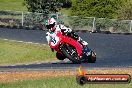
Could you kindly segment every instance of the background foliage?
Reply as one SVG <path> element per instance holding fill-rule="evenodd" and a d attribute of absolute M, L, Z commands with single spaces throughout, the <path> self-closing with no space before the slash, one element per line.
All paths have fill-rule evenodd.
<path fill-rule="evenodd" d="M 132 20 L 132 0 L 122 0 L 122 2 L 119 7 L 118 14 L 119 15 L 117 15 L 119 19 L 123 19 Z"/>
<path fill-rule="evenodd" d="M 97 29 L 105 30 L 109 29 L 113 27 L 113 30 L 117 31 L 115 32 L 120 32 L 121 29 L 123 32 L 129 32 L 130 28 L 130 24 L 132 19 L 132 0 L 19 0 L 19 3 L 18 0 L 0 0 L 0 10 L 11 10 L 24 11 L 24 18 L 24 26 L 35 29 L 38 28 L 39 27 L 40 29 L 42 25 L 40 25 L 44 18 L 48 16 L 44 14 L 48 14 L 53 15 L 53 14 L 57 15 L 55 16 L 61 19 L 58 20 L 66 24 L 70 27 L 74 29 L 79 29 L 83 30 L 83 29 L 87 30 L 92 29 L 93 25 L 94 24 Z M 14 12 L 8 13 L 11 11 L 7 11 L 5 14 L 5 11 L 0 11 L 0 20 L 1 18 L 0 26 L 4 27 L 3 26 L 3 25 L 7 27 L 9 26 L 17 28 L 21 28 L 21 24 L 22 12 Z M 60 14 L 56 14 L 56 12 L 61 12 L 63 14 Z M 34 13 L 29 13 L 25 12 L 26 11 L 29 11 Z M 96 19 L 94 23 L 93 17 L 97 18 Z M 80 17 L 70 17 L 72 16 L 82 16 Z M 37 12 L 41 13 L 43 14 L 38 14 L 34 12 Z M 64 14 L 68 15 L 68 17 L 64 15 L 61 15 Z M 12 19 L 14 21 L 9 21 Z M 89 17 L 91 18 L 86 18 Z M 103 19 L 98 19 L 101 18 Z M 120 21 L 123 20 L 125 21 Z"/>
<path fill-rule="evenodd" d="M 23 0 L 25 1 L 25 5 L 26 5 L 29 11 L 33 12 L 46 13 L 44 14 L 54 13 L 58 12 L 60 9 L 60 7 L 67 8 L 71 7 L 71 3 L 70 0 Z"/>
<path fill-rule="evenodd" d="M 47 13 L 45 14 L 52 13 L 60 12 L 62 13 L 71 16 L 86 16 L 103 18 L 107 18 L 124 19 L 128 19 L 126 20 L 132 19 L 132 0 L 18 0 L 0 0 L 0 10 L 6 10 L 25 11 L 23 12 L 27 11 L 34 12 Z"/>
<path fill-rule="evenodd" d="M 115 17 L 117 13 L 116 11 L 118 10 L 118 5 L 119 7 L 120 0 L 74 0 L 72 3 L 71 11 L 71 15 L 83 16 L 86 17 L 86 16 L 90 17 L 93 16 L 91 17 L 106 18 L 113 18 Z"/>
<path fill-rule="evenodd" d="M 53 13 L 57 12 L 57 8 L 59 7 L 58 0 L 25 0 L 26 4 L 27 7 L 29 11 L 33 12 L 46 13 L 47 14 L 53 12 Z"/>

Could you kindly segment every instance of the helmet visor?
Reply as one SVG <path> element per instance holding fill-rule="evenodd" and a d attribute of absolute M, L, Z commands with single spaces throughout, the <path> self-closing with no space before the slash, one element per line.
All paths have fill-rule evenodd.
<path fill-rule="evenodd" d="M 46 28 L 49 29 L 53 28 L 55 26 L 55 22 L 54 24 L 46 25 Z"/>

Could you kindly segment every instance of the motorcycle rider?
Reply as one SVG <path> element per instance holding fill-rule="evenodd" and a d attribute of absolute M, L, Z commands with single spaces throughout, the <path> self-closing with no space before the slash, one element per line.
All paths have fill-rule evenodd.
<path fill-rule="evenodd" d="M 85 47 L 86 46 L 89 44 L 85 41 L 83 41 L 81 37 L 80 37 L 74 32 L 69 28 L 68 28 L 62 24 L 57 24 L 57 21 L 53 18 L 49 18 L 46 23 L 46 28 L 49 29 L 49 32 L 53 32 L 60 31 L 65 35 L 66 35 L 78 41 L 81 45 Z M 47 40 L 49 39 L 48 36 L 48 32 L 46 36 Z"/>

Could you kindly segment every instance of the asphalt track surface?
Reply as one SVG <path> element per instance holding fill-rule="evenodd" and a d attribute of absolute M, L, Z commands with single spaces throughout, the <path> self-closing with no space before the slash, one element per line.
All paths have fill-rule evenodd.
<path fill-rule="evenodd" d="M 132 35 L 112 34 L 103 34 L 93 33 L 91 34 L 87 32 L 83 33 L 79 32 L 77 34 L 81 36 L 83 39 L 89 43 L 89 47 L 94 50 L 97 54 L 97 59 L 96 63 L 88 63 L 74 64 L 69 61 L 57 61 L 38 63 L 24 65 L 6 66 L 0 66 L 0 69 L 50 69 L 48 68 L 56 69 L 60 68 L 61 69 L 71 68 L 75 68 L 81 65 L 82 66 L 86 68 L 110 68 L 127 67 L 132 67 Z M 0 28 L 0 38 L 7 39 L 22 41 L 29 42 L 39 43 L 46 44 L 46 40 L 45 35 L 46 32 L 41 30 L 33 30 L 15 29 L 8 29 Z"/>

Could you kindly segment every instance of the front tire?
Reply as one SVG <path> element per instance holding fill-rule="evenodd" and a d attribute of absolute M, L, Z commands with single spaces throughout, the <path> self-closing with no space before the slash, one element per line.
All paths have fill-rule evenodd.
<path fill-rule="evenodd" d="M 56 58 L 59 60 L 64 60 L 66 57 L 62 54 L 57 52 L 56 54 Z"/>
<path fill-rule="evenodd" d="M 73 46 L 64 44 L 62 45 L 61 46 L 61 50 L 64 55 L 71 61 L 76 64 L 77 64 L 81 63 L 80 58 L 79 59 L 78 54 L 76 50 Z M 74 52 L 74 54 L 72 56 L 71 54 Z M 74 50 L 74 51 L 73 52 L 73 50 Z"/>

